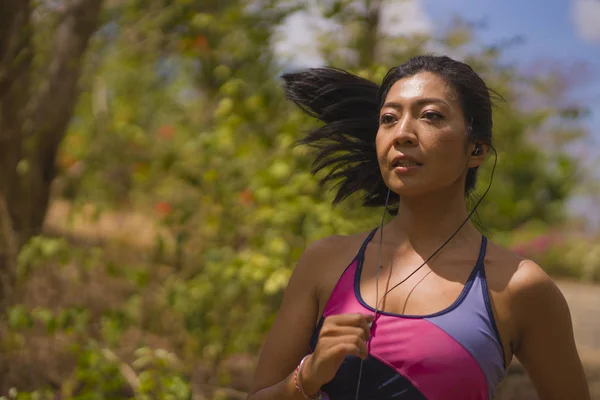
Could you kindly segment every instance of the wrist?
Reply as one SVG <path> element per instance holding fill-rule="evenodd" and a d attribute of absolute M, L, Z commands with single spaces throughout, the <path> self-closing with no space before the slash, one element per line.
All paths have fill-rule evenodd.
<path fill-rule="evenodd" d="M 297 384 L 305 396 L 307 396 L 310 398 L 321 398 L 318 396 L 320 393 L 320 389 L 322 385 L 316 378 L 313 372 L 312 355 L 308 355 L 306 359 L 301 362 L 297 371 Z"/>

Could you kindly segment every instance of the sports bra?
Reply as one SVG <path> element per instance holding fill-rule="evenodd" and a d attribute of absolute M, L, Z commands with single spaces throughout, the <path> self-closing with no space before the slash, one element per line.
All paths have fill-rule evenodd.
<path fill-rule="evenodd" d="M 462 291 L 454 303 L 442 311 L 422 316 L 405 315 L 379 311 L 368 346 L 370 355 L 363 361 L 359 400 L 477 400 L 492 399 L 497 385 L 501 382 L 506 373 L 504 352 L 492 311 L 485 274 L 484 259 L 488 240 L 482 235 L 479 257 Z M 319 333 L 325 318 L 332 315 L 347 313 L 375 313 L 374 309 L 365 303 L 360 294 L 360 281 L 365 249 L 375 233 L 377 228 L 369 234 L 354 259 L 347 267 L 336 284 L 327 303 L 311 340 L 309 353 L 313 352 L 317 345 Z M 321 387 L 325 397 L 334 400 L 355 400 L 361 358 L 347 355 L 333 380 Z"/>

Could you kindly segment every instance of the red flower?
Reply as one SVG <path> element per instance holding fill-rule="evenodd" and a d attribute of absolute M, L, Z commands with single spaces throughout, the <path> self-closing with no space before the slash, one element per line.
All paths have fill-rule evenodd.
<path fill-rule="evenodd" d="M 209 49 L 208 42 L 207 38 L 204 36 L 198 36 L 194 39 L 193 43 L 194 47 L 201 50 L 207 50 Z"/>
<path fill-rule="evenodd" d="M 251 205 L 254 201 L 254 197 L 252 191 L 249 189 L 244 189 L 240 194 L 240 202 L 245 205 Z"/>
<path fill-rule="evenodd" d="M 527 248 L 525 244 L 518 244 L 518 245 L 511 247 L 511 251 L 518 254 L 522 256 L 525 256 L 527 252 Z"/>
<path fill-rule="evenodd" d="M 159 202 L 158 202 L 154 205 L 154 209 L 157 214 L 161 217 L 165 217 L 169 215 L 172 211 L 172 207 L 170 203 L 163 201 Z"/>
<path fill-rule="evenodd" d="M 173 126 L 171 125 L 164 125 L 158 129 L 158 136 L 164 139 L 171 139 L 175 134 L 175 130 Z"/>
<path fill-rule="evenodd" d="M 530 246 L 538 252 L 542 252 L 547 250 L 550 246 L 551 242 L 551 240 L 549 236 L 539 236 L 530 242 Z"/>

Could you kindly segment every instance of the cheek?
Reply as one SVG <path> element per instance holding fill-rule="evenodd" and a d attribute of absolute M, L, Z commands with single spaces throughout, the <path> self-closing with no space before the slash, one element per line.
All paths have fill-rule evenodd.
<path fill-rule="evenodd" d="M 465 140 L 464 136 L 452 131 L 447 131 L 445 132 L 434 132 L 436 133 L 422 135 L 420 139 L 420 144 L 423 150 L 428 153 L 434 154 L 438 157 L 447 158 L 464 158 L 466 153 L 465 146 Z"/>

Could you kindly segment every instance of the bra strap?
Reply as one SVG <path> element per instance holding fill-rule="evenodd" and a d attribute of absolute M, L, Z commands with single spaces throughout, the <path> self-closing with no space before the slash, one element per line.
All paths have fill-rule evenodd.
<path fill-rule="evenodd" d="M 364 252 L 368 244 L 372 239 L 379 228 L 374 228 L 369 234 L 360 247 L 359 254 L 365 253 Z"/>
<path fill-rule="evenodd" d="M 487 239 L 486 237 L 482 235 L 480 250 L 476 266 L 476 269 L 481 270 L 485 269 L 484 268 L 484 261 L 486 253 L 487 245 Z"/>

